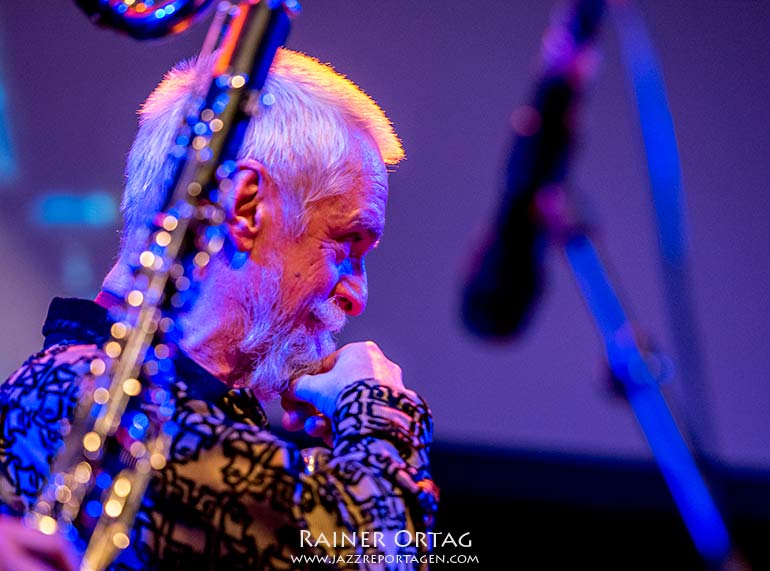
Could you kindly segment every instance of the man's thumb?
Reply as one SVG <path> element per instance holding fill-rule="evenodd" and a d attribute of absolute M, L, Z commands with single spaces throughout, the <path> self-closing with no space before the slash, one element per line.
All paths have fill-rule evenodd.
<path fill-rule="evenodd" d="M 327 394 L 329 382 L 324 382 L 327 375 L 323 373 L 316 375 L 303 375 L 294 380 L 289 387 L 289 393 L 295 398 L 309 403 L 316 407 L 318 411 L 330 418 L 333 416 L 335 400 L 336 395 Z"/>

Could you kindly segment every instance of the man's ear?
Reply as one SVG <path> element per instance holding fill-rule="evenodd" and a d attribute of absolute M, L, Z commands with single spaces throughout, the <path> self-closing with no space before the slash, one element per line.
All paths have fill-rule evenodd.
<path fill-rule="evenodd" d="M 238 162 L 236 171 L 233 177 L 233 185 L 224 203 L 226 211 L 226 224 L 233 243 L 236 249 L 241 252 L 248 253 L 252 250 L 257 237 L 264 227 L 267 207 L 265 197 L 268 177 L 266 170 L 262 164 L 252 159 L 244 159 Z"/>

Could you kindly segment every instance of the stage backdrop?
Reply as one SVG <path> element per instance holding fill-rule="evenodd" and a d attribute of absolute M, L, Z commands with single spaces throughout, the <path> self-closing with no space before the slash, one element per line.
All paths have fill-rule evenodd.
<path fill-rule="evenodd" d="M 462 330 L 458 306 L 462 275 L 473 241 L 493 212 L 500 182 L 510 112 L 530 96 L 533 66 L 551 2 L 367 2 L 307 0 L 288 44 L 331 63 L 367 90 L 388 111 L 405 144 L 408 159 L 393 172 L 386 235 L 368 261 L 371 300 L 365 316 L 354 320 L 342 340 L 374 339 L 404 369 L 406 382 L 425 396 L 435 412 L 438 440 L 644 458 L 649 454 L 630 410 L 607 392 L 601 346 L 562 257 L 551 251 L 547 263 L 548 289 L 528 333 L 516 344 L 485 345 Z M 118 246 L 116 204 L 121 190 L 123 163 L 136 127 L 136 109 L 171 64 L 196 52 L 204 34 L 203 26 L 168 41 L 140 44 L 92 26 L 70 1 L 51 0 L 44 2 L 2 2 L 0 8 L 0 249 L 4 277 L 0 283 L 0 365 L 4 376 L 41 343 L 40 326 L 51 295 L 93 295 Z M 770 350 L 769 244 L 770 240 L 770 5 L 766 1 L 641 2 L 664 72 L 681 155 L 691 234 L 695 302 L 705 358 L 708 403 L 716 435 L 708 447 L 727 462 L 770 469 Z M 601 39 L 603 62 L 582 114 L 582 136 L 571 179 L 591 203 L 606 259 L 637 323 L 671 353 L 649 189 L 635 108 L 629 97 L 614 26 L 607 25 Z M 678 411 L 688 407 L 674 388 L 669 395 Z"/>

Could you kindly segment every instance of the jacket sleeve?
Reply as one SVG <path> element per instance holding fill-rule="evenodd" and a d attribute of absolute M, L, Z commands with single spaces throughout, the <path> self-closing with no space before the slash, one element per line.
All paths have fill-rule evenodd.
<path fill-rule="evenodd" d="M 61 421 L 74 416 L 80 380 L 89 375 L 90 364 L 96 356 L 96 347 L 83 345 L 74 347 L 54 346 L 31 357 L 0 386 L 0 509 L 5 513 L 20 514 L 27 510 L 41 492 L 47 480 L 53 460 L 63 441 Z"/>
<path fill-rule="evenodd" d="M 300 478 L 300 501 L 296 504 L 295 515 L 305 537 L 327 556 L 359 564 L 360 568 L 383 569 L 420 569 L 427 556 L 426 533 L 431 530 L 438 499 L 438 490 L 430 478 L 428 456 L 433 431 L 430 412 L 424 401 L 413 391 L 394 389 L 371 380 L 363 380 L 350 385 L 338 398 L 333 424 L 333 450 L 315 449 L 304 453 L 305 468 Z M 337 497 L 337 506 L 324 505 L 323 495 Z M 345 540 L 344 532 L 357 541 L 356 546 Z"/>
<path fill-rule="evenodd" d="M 255 542 L 254 551 L 261 554 L 258 569 L 329 569 L 406 570 L 425 569 L 428 553 L 425 536 L 432 528 L 439 493 L 429 474 L 428 451 L 432 436 L 432 421 L 428 407 L 415 392 L 386 387 L 370 379 L 352 383 L 338 398 L 333 422 L 333 449 L 320 447 L 302 450 L 266 431 L 237 422 L 222 430 L 195 429 L 189 420 L 179 419 L 184 431 L 211 434 L 210 446 L 193 439 L 188 446 L 175 446 L 175 456 L 164 474 L 167 480 L 161 491 L 166 496 L 182 482 L 196 480 L 196 489 L 224 487 L 226 494 L 216 494 L 224 504 L 237 503 L 240 513 L 233 535 L 243 553 L 250 551 L 249 542 Z M 154 529 L 163 529 L 169 522 L 156 521 Z M 199 413 L 199 418 L 211 424 L 212 418 Z M 180 454 L 183 448 L 187 449 L 188 462 Z M 166 515 L 178 509 L 165 509 Z"/>
<path fill-rule="evenodd" d="M 219 423 L 201 402 L 186 404 L 178 421 L 181 428 L 169 463 L 155 483 L 153 508 L 140 515 L 147 520 L 137 525 L 148 532 L 142 544 L 159 545 L 157 536 L 173 526 L 177 537 L 187 536 L 210 544 L 209 522 L 216 521 L 228 532 L 213 545 L 207 545 L 203 551 L 216 554 L 217 568 L 258 569 L 332 569 L 407 570 L 424 569 L 428 554 L 425 535 L 431 530 L 439 493 L 429 475 L 428 450 L 432 435 L 432 422 L 427 404 L 413 391 L 393 389 L 370 380 L 354 382 L 339 396 L 333 421 L 333 449 L 321 447 L 303 450 L 258 427 L 242 423 Z M 181 542 L 192 545 L 194 539 L 181 539 L 174 549 L 176 559 L 182 551 Z M 157 551 L 151 560 L 164 559 L 167 554 Z"/>

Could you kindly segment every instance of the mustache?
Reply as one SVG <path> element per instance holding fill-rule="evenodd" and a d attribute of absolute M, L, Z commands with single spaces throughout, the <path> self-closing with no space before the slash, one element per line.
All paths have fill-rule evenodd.
<path fill-rule="evenodd" d="M 347 314 L 342 310 L 334 299 L 322 301 L 318 301 L 311 307 L 310 312 L 313 317 L 320 324 L 320 329 L 333 334 L 339 333 L 344 327 L 347 321 Z"/>

